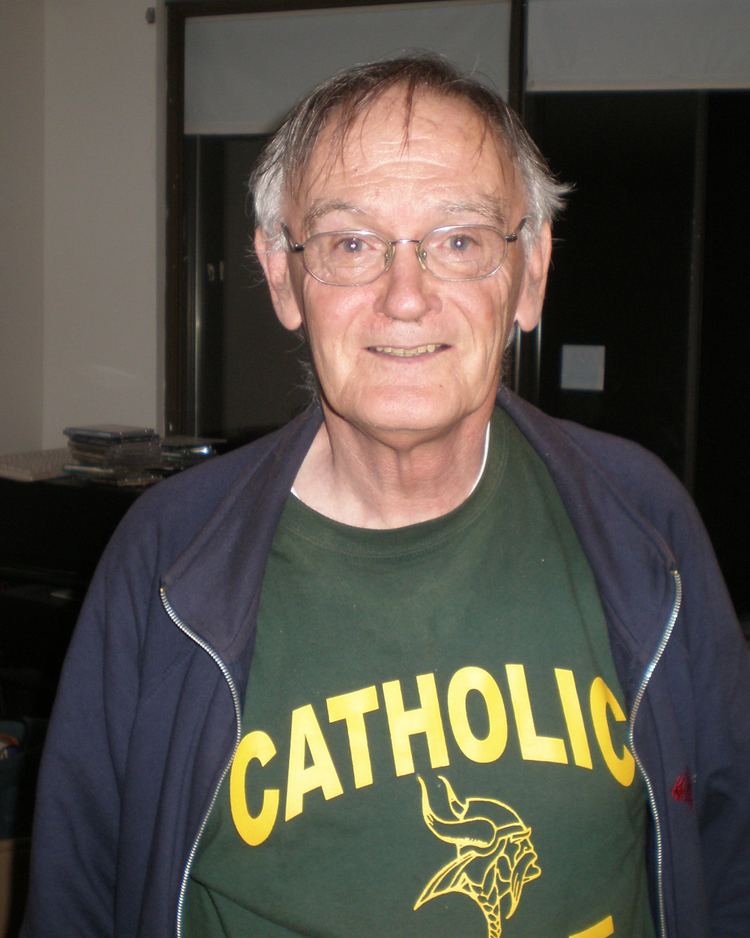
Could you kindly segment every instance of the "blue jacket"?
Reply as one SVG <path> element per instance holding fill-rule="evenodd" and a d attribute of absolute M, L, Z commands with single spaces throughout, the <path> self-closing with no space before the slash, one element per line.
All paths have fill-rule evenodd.
<path fill-rule="evenodd" d="M 40 777 L 34 835 L 30 897 L 22 935 L 28 938 L 76 937 L 163 938 L 176 933 L 181 891 L 204 818 L 239 737 L 239 716 L 253 650 L 254 628 L 265 562 L 285 498 L 321 421 L 314 407 L 278 433 L 160 485 L 140 498 L 111 540 L 94 579 L 63 672 Z M 744 936 L 750 933 L 750 669 L 747 652 L 703 526 L 679 484 L 655 458 L 634 444 L 549 418 L 503 389 L 498 399 L 545 461 L 577 531 L 601 592 L 615 662 L 628 703 L 633 750 L 648 787 L 652 818 L 649 858 L 653 904 L 663 937 Z"/>

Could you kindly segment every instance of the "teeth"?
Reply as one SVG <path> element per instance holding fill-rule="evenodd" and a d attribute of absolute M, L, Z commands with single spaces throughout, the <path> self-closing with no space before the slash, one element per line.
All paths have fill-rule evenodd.
<path fill-rule="evenodd" d="M 375 346 L 374 349 L 377 352 L 398 357 L 412 357 L 435 352 L 438 348 L 442 347 L 440 343 L 430 344 L 411 348 L 384 346 Z"/>

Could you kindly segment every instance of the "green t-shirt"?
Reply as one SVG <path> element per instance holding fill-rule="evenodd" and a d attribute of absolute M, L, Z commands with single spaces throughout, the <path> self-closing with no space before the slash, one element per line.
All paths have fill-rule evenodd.
<path fill-rule="evenodd" d="M 192 871 L 185 921 L 188 938 L 303 935 L 352 936 L 397 935 L 463 938 L 604 938 L 609 935 L 653 937 L 645 874 L 645 794 L 626 744 L 624 707 L 593 576 L 547 470 L 508 417 L 499 411 L 493 416 L 488 464 L 478 487 L 465 503 L 443 518 L 395 530 L 362 530 L 332 522 L 289 497 L 269 557 L 243 717 L 243 737 L 204 833 Z"/>

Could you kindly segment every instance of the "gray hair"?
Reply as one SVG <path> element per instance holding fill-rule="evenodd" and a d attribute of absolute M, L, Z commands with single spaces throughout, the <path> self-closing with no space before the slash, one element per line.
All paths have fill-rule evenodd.
<path fill-rule="evenodd" d="M 279 234 L 285 196 L 300 186 L 319 136 L 334 115 L 333 145 L 342 145 L 358 117 L 367 111 L 382 94 L 394 87 L 403 87 L 405 94 L 405 131 L 407 135 L 416 92 L 426 90 L 464 101 L 476 110 L 517 167 L 524 184 L 529 221 L 522 232 L 527 244 L 534 239 L 545 222 L 551 223 L 564 204 L 564 196 L 571 188 L 557 180 L 517 115 L 498 94 L 475 79 L 464 76 L 444 58 L 433 54 L 420 54 L 351 67 L 339 72 L 318 86 L 295 106 L 279 129 L 267 144 L 251 177 L 249 187 L 253 194 L 257 224 L 270 239 Z"/>

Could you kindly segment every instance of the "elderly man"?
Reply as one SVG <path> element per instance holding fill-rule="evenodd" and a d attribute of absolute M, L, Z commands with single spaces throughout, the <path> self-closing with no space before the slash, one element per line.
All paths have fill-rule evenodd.
<path fill-rule="evenodd" d="M 550 224 L 563 192 L 516 118 L 496 95 L 433 58 L 413 58 L 354 68 L 324 84 L 298 106 L 271 142 L 254 179 L 259 228 L 255 244 L 282 325 L 305 333 L 320 401 L 278 434 L 163 484 L 142 498 L 115 536 L 96 577 L 63 676 L 41 780 L 27 936 L 435 935 L 519 938 L 746 935 L 750 918 L 749 736 L 750 690 L 747 656 L 703 529 L 676 481 L 637 446 L 549 419 L 499 387 L 504 353 L 516 328 L 531 330 L 539 321 L 550 254 Z"/>

